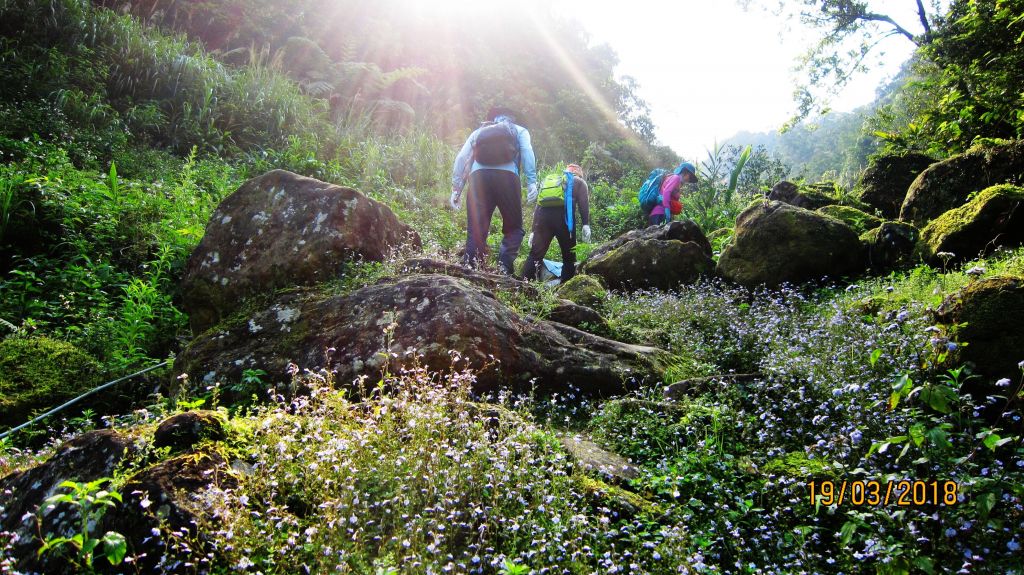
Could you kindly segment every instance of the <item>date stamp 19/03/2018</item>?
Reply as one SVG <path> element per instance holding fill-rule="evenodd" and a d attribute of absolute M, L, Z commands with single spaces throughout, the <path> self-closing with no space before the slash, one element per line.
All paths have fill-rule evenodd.
<path fill-rule="evenodd" d="M 811 505 L 838 506 L 919 506 L 956 505 L 959 501 L 959 484 L 951 480 L 904 480 L 882 481 L 869 480 L 843 481 L 824 480 L 807 482 Z"/>

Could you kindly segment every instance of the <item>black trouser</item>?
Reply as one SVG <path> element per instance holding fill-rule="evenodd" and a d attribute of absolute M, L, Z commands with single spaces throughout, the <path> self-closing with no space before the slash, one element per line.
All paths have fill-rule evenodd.
<path fill-rule="evenodd" d="M 465 260 L 471 266 L 485 261 L 488 252 L 487 237 L 495 207 L 501 215 L 503 239 L 499 251 L 498 262 L 502 272 L 512 275 L 514 266 L 514 262 L 525 234 L 523 227 L 522 206 L 519 175 L 505 170 L 489 169 L 480 169 L 470 175 L 470 190 L 467 200 L 467 238 Z"/>
<path fill-rule="evenodd" d="M 535 209 L 532 230 L 534 235 L 531 248 L 523 269 L 523 275 L 525 280 L 533 280 L 537 278 L 537 267 L 542 261 L 548 249 L 553 238 L 557 239 L 561 251 L 563 264 L 560 280 L 565 283 L 575 275 L 575 253 L 573 249 L 576 244 L 575 237 L 570 233 L 565 220 L 566 211 L 564 205 L 559 207 L 539 207 Z"/>

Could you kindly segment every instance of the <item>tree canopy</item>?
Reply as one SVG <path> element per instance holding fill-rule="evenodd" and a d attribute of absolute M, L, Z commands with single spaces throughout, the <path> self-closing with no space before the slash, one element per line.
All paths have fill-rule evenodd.
<path fill-rule="evenodd" d="M 369 3 L 352 0 L 234 0 L 212 3 L 196 3 L 177 0 L 102 0 L 104 5 L 134 14 L 197 39 L 229 61 L 243 59 L 260 47 L 269 60 L 277 62 L 311 95 L 329 101 L 334 110 L 369 112 L 379 126 L 397 128 L 414 123 L 428 127 L 438 135 L 456 140 L 483 119 L 484 112 L 495 103 L 513 108 L 532 132 L 546 163 L 580 159 L 592 142 L 619 155 L 621 160 L 633 163 L 653 162 L 652 153 L 672 162 L 676 157 L 667 148 L 656 145 L 647 106 L 637 95 L 634 80 L 615 78 L 616 54 L 607 45 L 593 45 L 579 24 L 555 15 L 548 6 L 536 1 L 502 13 L 499 19 L 488 6 L 468 4 L 455 8 L 392 0 Z"/>

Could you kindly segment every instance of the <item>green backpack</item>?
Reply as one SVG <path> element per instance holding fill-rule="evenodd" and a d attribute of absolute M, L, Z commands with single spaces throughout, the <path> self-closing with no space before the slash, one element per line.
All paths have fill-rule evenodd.
<path fill-rule="evenodd" d="M 542 181 L 537 200 L 538 205 L 544 207 L 555 207 L 565 205 L 565 195 L 566 173 L 555 173 L 547 176 Z"/>

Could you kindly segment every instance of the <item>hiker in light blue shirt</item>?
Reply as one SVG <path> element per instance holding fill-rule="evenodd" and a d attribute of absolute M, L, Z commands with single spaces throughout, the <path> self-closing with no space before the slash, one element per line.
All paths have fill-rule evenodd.
<path fill-rule="evenodd" d="M 486 258 L 486 238 L 495 207 L 501 213 L 503 238 L 498 257 L 499 268 L 505 273 L 512 275 L 514 262 L 525 234 L 523 227 L 520 167 L 525 174 L 529 201 L 534 201 L 538 192 L 535 157 L 528 130 L 515 123 L 513 113 L 508 108 L 496 107 L 490 110 L 487 117 L 491 120 L 473 132 L 466 141 L 454 162 L 450 203 L 452 209 L 459 210 L 459 200 L 466 183 L 471 184 L 467 198 L 467 239 L 464 262 L 473 267 Z"/>
<path fill-rule="evenodd" d="M 519 174 L 519 167 L 514 160 L 500 165 L 484 165 L 473 159 L 473 145 L 479 132 L 479 129 L 472 133 L 463 146 L 455 160 L 452 179 L 453 201 L 452 207 L 457 210 L 459 198 L 470 173 L 482 169 L 500 169 Z M 517 133 L 518 147 L 521 152 L 521 164 L 526 176 L 526 182 L 529 190 L 537 187 L 536 159 L 532 147 L 530 134 L 526 128 L 515 124 L 513 118 L 508 115 L 501 114 L 494 117 L 494 122 L 506 122 L 512 124 Z M 455 196 L 454 191 L 459 189 L 459 194 Z M 466 166 L 471 163 L 470 170 Z"/>

